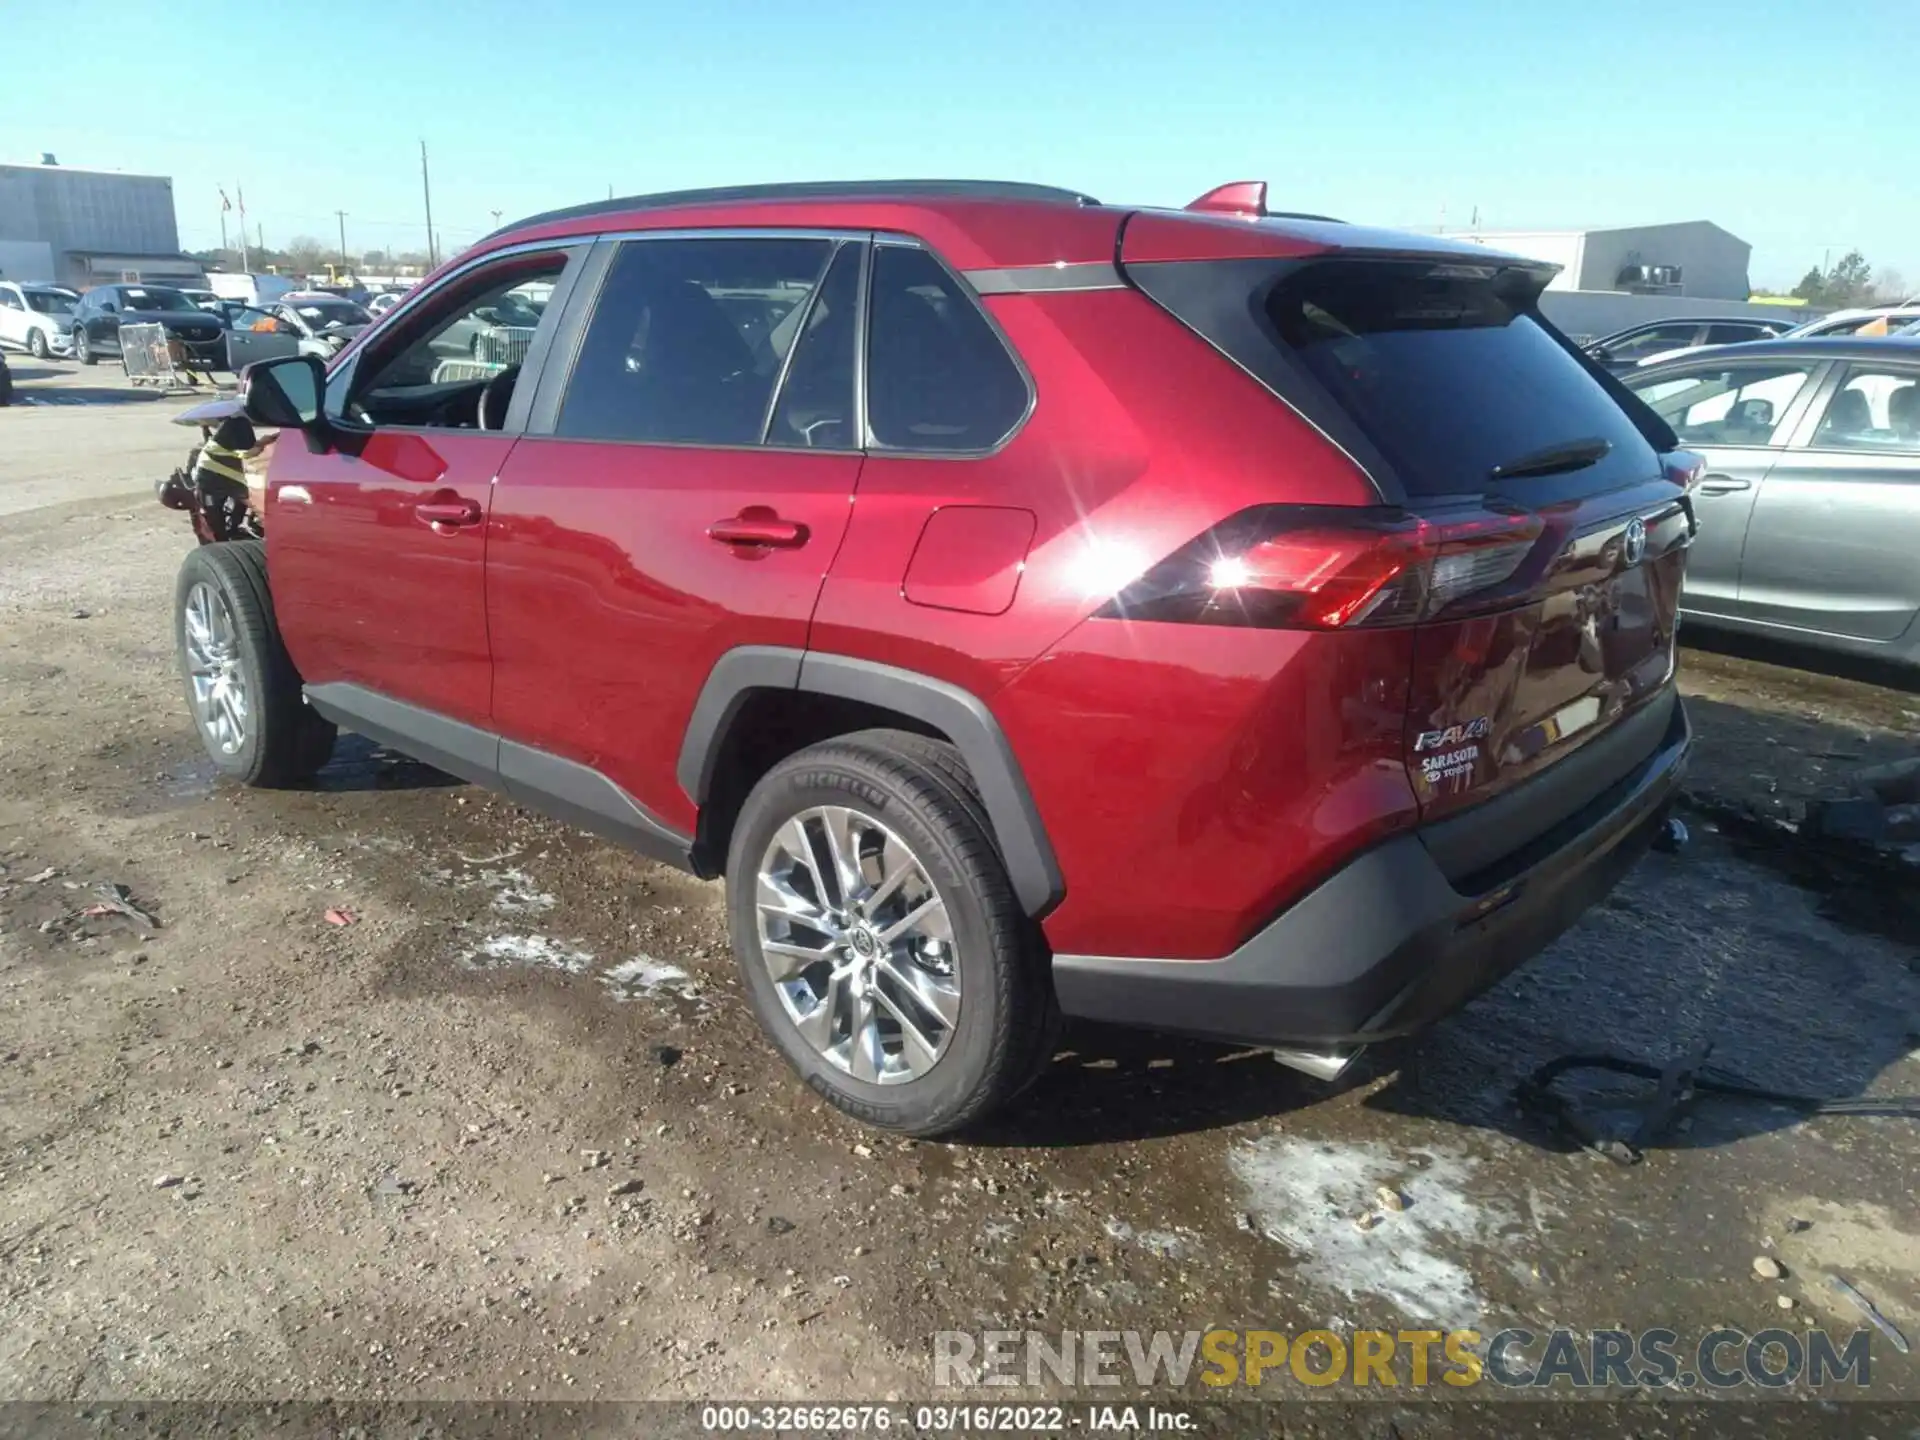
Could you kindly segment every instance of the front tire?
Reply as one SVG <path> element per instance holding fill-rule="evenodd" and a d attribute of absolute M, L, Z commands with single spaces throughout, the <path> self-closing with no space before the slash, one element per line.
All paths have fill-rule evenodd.
<path fill-rule="evenodd" d="M 204 545 L 188 553 L 176 584 L 174 628 L 185 696 L 203 745 L 219 772 L 249 786 L 272 788 L 305 782 L 330 758 L 337 729 L 305 705 L 300 679 L 279 635 L 267 582 L 264 547 L 258 539 Z"/>
<path fill-rule="evenodd" d="M 51 349 L 45 330 L 36 327 L 30 334 L 27 347 L 31 357 L 38 361 L 48 361 L 51 357 Z"/>
<path fill-rule="evenodd" d="M 830 1103 L 875 1127 L 917 1136 L 943 1135 L 977 1123 L 1025 1089 L 1046 1059 L 1058 1021 L 1042 941 L 1016 901 L 973 783 L 950 745 L 903 732 L 879 730 L 850 735 L 800 752 L 773 768 L 750 793 L 735 826 L 728 865 L 729 915 L 733 944 L 757 1018 L 800 1077 Z"/>
<path fill-rule="evenodd" d="M 80 365 L 90 366 L 97 364 L 99 356 L 92 350 L 85 328 L 78 328 L 74 331 L 73 342 L 73 354 Z"/>

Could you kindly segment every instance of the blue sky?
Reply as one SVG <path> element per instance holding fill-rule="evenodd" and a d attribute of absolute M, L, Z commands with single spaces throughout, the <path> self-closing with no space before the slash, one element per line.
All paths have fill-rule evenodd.
<path fill-rule="evenodd" d="M 1488 229 L 1712 219 L 1754 244 L 1754 283 L 1790 283 L 1825 254 L 1855 247 L 1920 288 L 1920 189 L 1912 175 L 1920 117 L 1910 62 L 1920 51 L 1920 1 L 1561 0 L 1356 0 L 1306 5 L 1287 0 L 971 0 L 964 4 L 903 0 L 707 0 L 670 7 L 605 0 L 335 0 L 295 6 L 285 0 L 5 0 L 6 83 L 0 86 L 0 159 L 31 159 L 52 150 L 64 164 L 172 175 L 184 245 L 218 240 L 220 186 L 244 185 L 249 217 L 278 245 L 301 233 L 332 241 L 344 208 L 351 249 L 423 243 L 418 141 L 431 150 L 436 228 L 456 247 L 505 218 L 616 193 L 761 180 L 929 175 L 1024 179 L 1074 185 L 1107 200 L 1176 205 L 1227 179 L 1266 178 L 1274 205 L 1390 225 L 1466 226 L 1475 208 Z M 84 64 L 60 58 L 79 39 L 90 48 Z"/>

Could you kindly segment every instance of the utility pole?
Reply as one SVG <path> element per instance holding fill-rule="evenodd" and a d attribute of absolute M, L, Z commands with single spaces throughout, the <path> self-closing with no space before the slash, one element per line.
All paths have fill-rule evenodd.
<path fill-rule="evenodd" d="M 250 264 L 246 226 L 246 215 L 243 187 L 236 185 L 236 192 L 239 221 L 239 236 L 242 266 L 242 272 L 250 272 Z"/>
<path fill-rule="evenodd" d="M 336 215 L 339 225 L 340 255 L 342 271 L 350 270 L 344 228 L 344 221 L 345 211 L 336 209 Z"/>
<path fill-rule="evenodd" d="M 499 228 L 501 218 L 503 211 L 500 209 L 492 209 L 490 213 L 493 219 L 495 229 Z"/>
<path fill-rule="evenodd" d="M 423 192 L 428 243 L 428 271 L 436 267 L 436 250 L 431 210 L 430 186 L 426 145 L 423 138 L 420 143 Z"/>

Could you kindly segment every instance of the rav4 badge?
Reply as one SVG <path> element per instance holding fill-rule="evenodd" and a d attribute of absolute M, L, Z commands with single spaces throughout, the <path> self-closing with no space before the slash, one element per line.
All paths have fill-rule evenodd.
<path fill-rule="evenodd" d="M 1479 716 L 1463 724 L 1455 724 L 1444 729 L 1421 732 L 1415 742 L 1414 749 L 1418 753 L 1483 738 L 1489 734 L 1491 726 L 1489 716 Z"/>

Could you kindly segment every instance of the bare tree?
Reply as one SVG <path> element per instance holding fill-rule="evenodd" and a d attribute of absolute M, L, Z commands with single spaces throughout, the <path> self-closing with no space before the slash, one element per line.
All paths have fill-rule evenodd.
<path fill-rule="evenodd" d="M 321 270 L 334 252 L 315 237 L 302 235 L 294 237 L 288 244 L 286 250 L 291 265 L 298 274 L 308 274 Z"/>
<path fill-rule="evenodd" d="M 1899 271 L 1884 267 L 1875 278 L 1875 298 L 1886 303 L 1896 303 L 1912 298 L 1914 293 Z"/>

